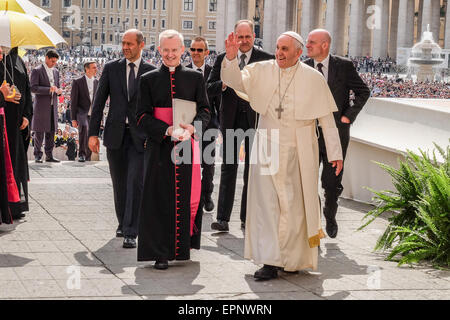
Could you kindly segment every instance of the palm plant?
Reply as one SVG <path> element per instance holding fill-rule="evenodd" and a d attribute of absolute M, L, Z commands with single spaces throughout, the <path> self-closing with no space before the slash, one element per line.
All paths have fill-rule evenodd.
<path fill-rule="evenodd" d="M 367 220 L 358 230 L 363 229 L 383 213 L 388 212 L 393 214 L 388 219 L 389 223 L 383 235 L 378 239 L 375 250 L 391 250 L 386 260 L 393 260 L 398 255 L 402 255 L 399 264 L 418 262 L 424 260 L 430 261 L 437 266 L 450 267 L 450 146 L 445 150 L 435 144 L 436 149 L 431 156 L 421 150 L 419 155 L 409 150 L 404 160 L 399 161 L 399 169 L 378 163 L 392 178 L 395 191 L 377 191 L 369 189 L 375 194 L 374 199 L 379 205 L 364 216 Z M 442 162 L 437 161 L 436 151 L 444 158 Z"/>

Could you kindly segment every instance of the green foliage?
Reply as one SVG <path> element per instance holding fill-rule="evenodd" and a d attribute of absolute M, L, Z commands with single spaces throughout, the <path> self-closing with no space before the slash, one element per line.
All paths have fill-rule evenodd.
<path fill-rule="evenodd" d="M 379 163 L 377 164 L 391 176 L 395 191 L 378 191 L 372 190 L 377 207 L 366 214 L 364 218 L 365 222 L 358 230 L 362 230 L 382 214 L 388 212 L 393 214 L 388 218 L 389 223 L 383 235 L 378 239 L 375 250 L 390 251 L 386 259 L 390 260 L 398 259 L 399 265 L 416 263 L 422 261 L 428 261 L 439 267 L 450 267 L 450 146 L 447 146 L 446 150 L 435 144 L 431 158 L 427 153 L 420 150 L 420 155 L 408 150 L 404 160 L 400 160 L 398 169 Z M 443 158 L 442 162 L 437 161 L 436 152 Z"/>

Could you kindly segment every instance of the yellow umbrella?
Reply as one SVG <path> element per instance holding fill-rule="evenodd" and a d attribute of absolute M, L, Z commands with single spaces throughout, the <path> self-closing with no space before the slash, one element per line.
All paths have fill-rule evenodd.
<path fill-rule="evenodd" d="M 27 0 L 0 0 L 0 10 L 5 11 L 12 11 L 27 14 L 43 19 L 46 17 L 51 15 L 50 13 L 33 4 L 33 3 Z"/>
<path fill-rule="evenodd" d="M 18 47 L 25 48 L 54 47 L 58 44 L 66 42 L 57 31 L 53 29 L 50 25 L 35 17 L 17 12 L 9 11 L 0 11 L 0 46 L 8 48 Z"/>

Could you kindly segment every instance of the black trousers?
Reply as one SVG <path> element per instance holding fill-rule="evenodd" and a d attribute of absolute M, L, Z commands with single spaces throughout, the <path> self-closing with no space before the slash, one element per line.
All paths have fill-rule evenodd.
<path fill-rule="evenodd" d="M 88 146 L 88 125 L 80 125 L 79 128 L 79 157 L 84 156 L 87 161 L 90 161 L 92 152 L 90 150 Z M 88 124 L 90 119 L 88 115 Z"/>
<path fill-rule="evenodd" d="M 323 207 L 324 218 L 331 219 L 335 218 L 338 207 L 338 199 L 344 189 L 342 185 L 342 179 L 344 170 L 343 169 L 337 177 L 335 173 L 336 168 L 333 168 L 331 163 L 328 162 L 328 159 L 322 130 L 319 126 L 319 159 L 323 166 L 321 178 L 322 187 L 324 190 L 325 203 Z M 337 123 L 343 155 L 344 161 L 345 159 L 350 137 L 350 124 Z"/>
<path fill-rule="evenodd" d="M 243 223 L 246 219 L 247 195 L 247 189 L 249 169 L 251 144 L 254 137 L 254 132 L 250 135 L 234 135 L 233 138 L 234 141 L 232 150 L 230 150 L 226 147 L 228 139 L 226 131 L 222 131 L 223 143 L 221 150 L 223 161 L 221 168 L 221 177 L 219 189 L 217 215 L 217 219 L 229 222 L 233 207 L 235 196 L 236 182 L 239 163 L 239 152 L 242 141 L 244 141 L 245 155 L 245 161 L 244 174 L 243 178 L 244 182 L 242 193 L 241 202 L 240 218 Z M 247 112 L 239 112 L 235 122 L 235 129 L 242 129 L 244 132 L 249 129 L 254 129 L 248 124 Z M 229 159 L 231 163 L 227 162 L 227 158 Z M 230 157 L 229 153 L 233 154 Z"/>
<path fill-rule="evenodd" d="M 138 234 L 139 213 L 141 202 L 143 189 L 144 171 L 144 153 L 138 152 L 133 143 L 129 128 L 126 128 L 121 148 L 112 150 L 107 147 L 107 156 L 113 187 L 115 209 L 118 222 L 118 229 L 122 230 L 125 237 L 131 237 L 136 238 Z"/>

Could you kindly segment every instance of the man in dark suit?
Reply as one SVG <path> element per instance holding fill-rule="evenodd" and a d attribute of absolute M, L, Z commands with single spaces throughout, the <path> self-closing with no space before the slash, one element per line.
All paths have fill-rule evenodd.
<path fill-rule="evenodd" d="M 79 162 L 91 161 L 91 152 L 88 146 L 88 126 L 92 111 L 92 105 L 98 84 L 98 80 L 94 78 L 97 73 L 97 64 L 93 61 L 89 61 L 84 64 L 85 75 L 74 80 L 72 85 L 71 94 L 71 110 L 73 118 L 72 122 L 72 126 L 79 129 Z"/>
<path fill-rule="evenodd" d="M 215 155 L 215 138 L 218 133 L 219 124 L 217 115 L 220 107 L 220 96 L 209 96 L 208 98 L 210 103 L 211 119 L 205 131 L 212 130 L 217 132 L 211 132 L 213 135 L 210 140 L 209 136 L 202 141 L 202 184 L 201 205 L 204 205 L 205 210 L 209 212 L 214 209 L 214 203 L 212 200 L 212 194 L 214 185 L 213 180 L 215 169 L 215 165 L 214 161 Z M 212 67 L 206 64 L 205 60 L 208 56 L 210 52 L 208 49 L 208 41 L 203 37 L 196 37 L 191 41 L 190 51 L 193 62 L 186 66 L 202 73 L 205 81 L 206 82 L 210 74 Z"/>
<path fill-rule="evenodd" d="M 46 54 L 44 63 L 33 70 L 32 71 L 30 79 L 31 92 L 35 94 L 33 109 L 32 130 L 35 132 L 34 137 L 34 154 L 36 163 L 42 163 L 42 153 L 41 149 L 45 136 L 45 146 L 46 162 L 59 162 L 59 160 L 55 159 L 52 154 L 54 146 L 54 136 L 58 126 L 57 122 L 58 118 L 58 96 L 62 94 L 62 89 L 60 88 L 59 75 L 59 71 L 55 68 L 59 57 L 58 53 L 51 48 Z"/>
<path fill-rule="evenodd" d="M 211 229 L 219 231 L 229 231 L 228 223 L 230 219 L 234 201 L 236 182 L 239 160 L 239 151 L 242 141 L 244 141 L 245 147 L 245 158 L 244 183 L 241 201 L 241 210 L 240 215 L 241 223 L 241 227 L 245 228 L 247 193 L 247 188 L 251 143 L 253 137 L 253 133 L 242 134 L 230 132 L 228 138 L 226 133 L 229 129 L 234 130 L 241 129 L 245 132 L 249 129 L 255 128 L 256 118 L 256 114 L 250 107 L 248 102 L 240 98 L 233 89 L 227 87 L 222 83 L 220 75 L 222 62 L 226 54 L 222 53 L 217 58 L 207 82 L 208 96 L 221 96 L 222 100 L 219 117 L 220 119 L 220 128 L 223 139 L 222 157 L 224 161 L 221 170 L 221 177 L 217 213 L 217 222 L 212 222 Z M 239 66 L 242 70 L 248 64 L 260 61 L 274 59 L 274 56 L 255 47 L 254 46 L 255 35 L 253 22 L 248 20 L 241 20 L 236 23 L 235 30 L 240 46 L 238 54 Z M 228 141 L 228 144 L 235 147 L 230 150 L 227 148 L 227 139 L 233 139 L 233 142 Z M 231 157 L 226 153 L 234 153 Z"/>
<path fill-rule="evenodd" d="M 370 96 L 370 90 L 358 74 L 352 62 L 347 59 L 329 54 L 331 42 L 331 37 L 328 31 L 321 29 L 315 29 L 309 34 L 306 47 L 309 58 L 305 63 L 321 72 L 327 80 L 330 89 L 337 105 L 338 111 L 334 115 L 341 142 L 344 160 L 349 143 L 350 137 L 350 125 L 352 124 Z M 323 207 L 323 211 L 326 221 L 326 230 L 328 235 L 332 238 L 337 237 L 338 227 L 336 220 L 336 215 L 338 207 L 338 199 L 343 190 L 342 182 L 343 170 L 337 177 L 335 174 L 335 168 L 328 162 L 324 140 L 319 126 L 319 147 L 320 161 L 323 166 L 321 181 L 324 191 L 325 203 Z M 354 99 L 350 101 L 351 90 L 354 94 Z"/>
<path fill-rule="evenodd" d="M 145 136 L 136 129 L 136 110 L 138 82 L 139 76 L 156 68 L 143 61 L 141 54 L 145 44 L 142 32 L 135 29 L 130 29 L 125 32 L 122 39 L 122 50 L 125 57 L 105 64 L 98 86 L 94 101 L 91 118 L 89 124 L 89 147 L 92 152 L 99 152 L 100 144 L 98 137 L 106 100 L 110 97 L 110 104 L 108 116 L 105 125 L 103 139 L 107 152 L 107 157 L 113 186 L 115 209 L 118 220 L 117 237 L 124 237 L 123 248 L 135 248 L 138 231 L 138 225 L 139 211 L 143 188 L 144 154 Z"/>

